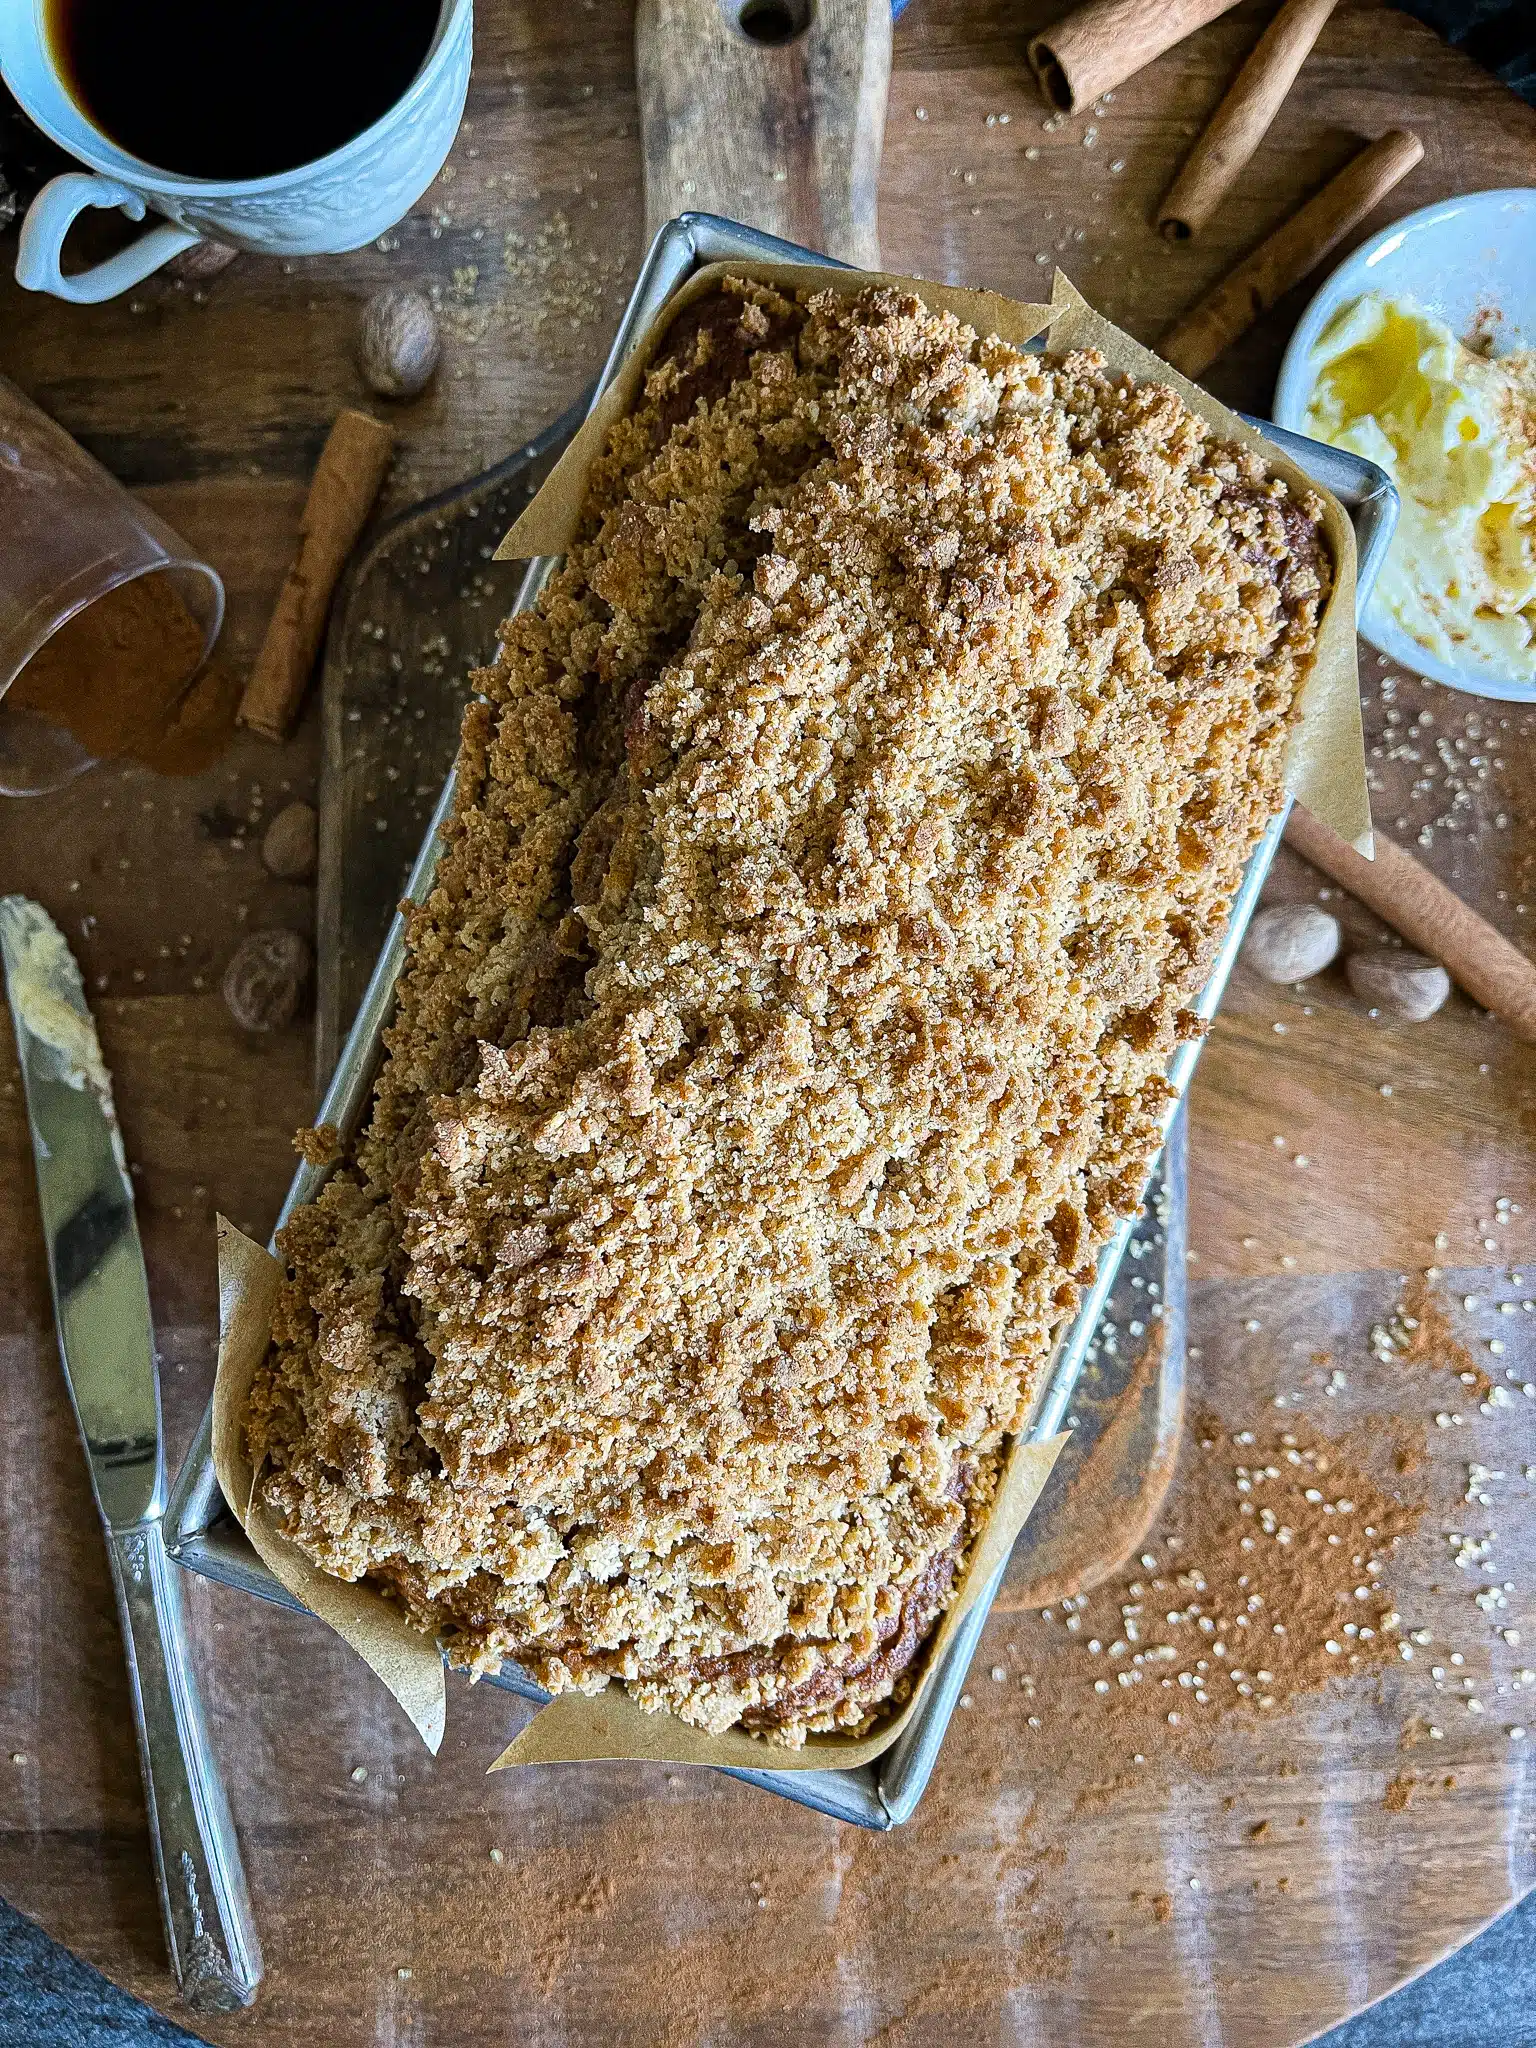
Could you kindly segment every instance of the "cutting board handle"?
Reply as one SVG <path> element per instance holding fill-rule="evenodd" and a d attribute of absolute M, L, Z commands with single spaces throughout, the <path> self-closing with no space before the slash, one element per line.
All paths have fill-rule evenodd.
<path fill-rule="evenodd" d="M 877 189 L 890 68 L 891 0 L 637 0 L 636 42 L 648 237 L 679 212 L 713 211 L 867 268 L 878 268 Z"/>

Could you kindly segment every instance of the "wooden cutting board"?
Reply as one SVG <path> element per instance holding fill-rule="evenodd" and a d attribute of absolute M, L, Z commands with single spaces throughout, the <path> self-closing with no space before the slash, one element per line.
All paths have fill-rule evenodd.
<path fill-rule="evenodd" d="M 890 0 L 637 0 L 636 59 L 648 233 L 685 210 L 713 211 L 865 268 L 879 268 L 877 189 L 885 122 L 892 39 Z"/>
<path fill-rule="evenodd" d="M 455 1682 L 445 1751 L 429 1761 L 365 1673 L 319 1627 L 200 1583 L 190 1596 L 199 1657 L 260 1914 L 270 1980 L 257 2013 L 202 2028 L 211 2040 L 285 2048 L 782 2042 L 827 2048 L 938 2048 L 971 2036 L 1087 2048 L 1288 2048 L 1433 1962 L 1533 1882 L 1531 1746 L 1510 1741 L 1512 1693 L 1404 1751 L 1405 1679 L 1338 1688 L 1177 1772 L 1116 1790 L 1065 1728 L 1031 1730 L 1023 1676 L 1071 1688 L 1084 1667 L 1064 1628 L 999 1609 L 919 1818 L 893 1840 L 860 1835 L 723 1780 L 629 1768 L 483 1777 L 520 1710 Z M 0 283 L 3 366 L 216 561 L 230 586 L 230 658 L 249 660 L 282 577 L 314 457 L 339 406 L 363 400 L 350 353 L 358 300 L 382 283 L 431 283 L 443 296 L 448 351 L 439 383 L 396 417 L 401 447 L 389 510 L 482 471 L 543 429 L 595 375 L 644 238 L 631 12 L 596 5 L 482 11 L 466 130 L 443 181 L 388 248 L 284 267 L 242 260 L 197 300 L 167 284 L 104 308 L 64 308 Z M 1536 1272 L 1532 1056 L 1460 999 L 1416 1030 L 1367 1020 L 1334 973 L 1297 998 L 1239 975 L 1205 1054 L 1192 1106 L 1190 1403 L 1241 1429 L 1300 1393 L 1309 1424 L 1396 1440 L 1410 1419 L 1425 1445 L 1416 1483 L 1434 1503 L 1400 1568 L 1405 1603 L 1450 1652 L 1516 1668 L 1445 1537 L 1497 1530 L 1494 1558 L 1517 1592 L 1501 1620 L 1536 1644 L 1529 1592 L 1536 1538 L 1525 1409 L 1436 1426 L 1448 1403 L 1371 1350 L 1407 1270 L 1434 1261 L 1466 1338 L 1536 1380 L 1536 1356 L 1508 1274 Z M 1113 317 L 1145 340 L 1377 130 L 1406 120 L 1428 152 L 1381 218 L 1468 189 L 1533 182 L 1536 116 L 1423 28 L 1366 0 L 1343 0 L 1255 167 L 1205 239 L 1169 251 L 1147 221 L 1171 170 L 1268 12 L 1248 0 L 1086 118 L 1048 130 L 1021 57 L 1050 0 L 915 0 L 896 35 L 878 222 L 887 264 L 1029 296 L 1060 259 Z M 307 892 L 266 878 L 238 819 L 317 789 L 319 716 L 280 752 L 248 736 L 191 786 L 112 769 L 0 820 L 5 885 L 34 892 L 65 921 L 91 982 L 137 1178 L 173 1444 L 184 1443 L 207 1391 L 217 1311 L 211 1249 L 215 1206 L 264 1237 L 292 1172 L 291 1132 L 314 1108 L 308 1027 L 255 1043 L 232 1028 L 216 987 L 240 924 L 309 922 Z M 0 1066 L 0 1576 L 0 1892 L 125 1984 L 169 2006 L 111 1591 L 59 1376 L 15 1070 Z M 1517 939 L 1536 912 L 1533 720 L 1397 678 L 1365 653 L 1365 708 L 1381 817 Z M 1270 315 L 1212 377 L 1221 396 L 1260 410 L 1302 293 Z M 1472 1461 L 1499 1473 L 1488 1508 L 1465 1500 Z M 1275 892 L 1310 893 L 1317 879 L 1286 860 Z"/>

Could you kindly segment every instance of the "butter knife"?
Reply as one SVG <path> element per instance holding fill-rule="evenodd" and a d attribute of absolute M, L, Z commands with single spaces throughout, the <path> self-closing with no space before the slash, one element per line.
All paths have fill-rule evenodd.
<path fill-rule="evenodd" d="M 185 1642 L 178 1568 L 165 1551 L 161 1523 L 165 1492 L 159 1395 L 149 1298 L 132 1194 L 111 1088 L 77 964 L 57 927 L 38 904 L 16 894 L 0 898 L 0 948 L 25 1088 L 61 1358 L 105 1531 L 128 1667 L 151 1839 L 170 1960 L 183 2000 L 197 2011 L 233 2011 L 254 2001 L 263 1963 L 237 1844 Z"/>

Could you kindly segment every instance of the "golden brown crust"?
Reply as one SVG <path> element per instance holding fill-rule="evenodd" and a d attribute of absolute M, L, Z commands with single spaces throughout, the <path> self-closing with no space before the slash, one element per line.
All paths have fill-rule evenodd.
<path fill-rule="evenodd" d="M 676 332 L 593 472 L 581 533 L 533 612 L 514 618 L 465 724 L 457 805 L 432 895 L 415 917 L 372 1123 L 282 1239 L 291 1270 L 247 1423 L 264 1495 L 295 1542 L 340 1577 L 372 1576 L 475 1670 L 512 1656 L 553 1689 L 623 1680 L 639 1700 L 714 1730 L 740 1723 L 794 1744 L 812 1729 L 861 1729 L 902 1684 L 992 1494 L 999 1454 L 1112 1226 L 1137 1203 L 1167 1095 L 1163 1071 L 1207 972 L 1243 862 L 1280 797 L 1283 751 L 1328 574 L 1316 514 L 1158 386 L 1132 387 L 1090 354 L 1034 359 L 888 289 L 791 298 L 735 283 Z"/>

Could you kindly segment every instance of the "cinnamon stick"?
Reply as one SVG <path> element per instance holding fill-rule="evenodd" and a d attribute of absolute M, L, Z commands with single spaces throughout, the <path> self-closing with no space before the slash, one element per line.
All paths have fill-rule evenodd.
<path fill-rule="evenodd" d="M 1308 274 L 1422 158 L 1423 146 L 1411 132 L 1395 128 L 1360 152 L 1341 172 L 1171 327 L 1159 344 L 1158 353 L 1176 369 L 1196 378 L 1286 292 Z"/>
<path fill-rule="evenodd" d="M 1187 240 L 1205 224 L 1248 162 L 1270 125 L 1338 0 L 1286 0 L 1238 74 L 1188 158 L 1162 204 L 1156 219 L 1159 230 L 1167 240 Z"/>
<path fill-rule="evenodd" d="M 322 450 L 302 516 L 298 547 L 241 701 L 238 722 L 275 741 L 286 739 L 301 707 L 322 638 L 330 603 L 343 567 L 371 511 L 389 465 L 393 443 L 391 430 L 369 415 L 349 408 L 339 415 Z"/>
<path fill-rule="evenodd" d="M 1047 31 L 1030 39 L 1028 57 L 1045 99 L 1061 111 L 1074 112 L 1112 90 L 1200 28 L 1230 9 L 1237 0 L 1087 0 Z"/>
<path fill-rule="evenodd" d="M 1286 842 L 1382 918 L 1417 949 L 1438 960 L 1471 998 L 1501 1017 L 1522 1040 L 1536 1043 L 1536 965 L 1417 860 L 1377 832 L 1373 860 L 1368 860 L 1299 805 L 1293 806 L 1285 829 Z"/>

